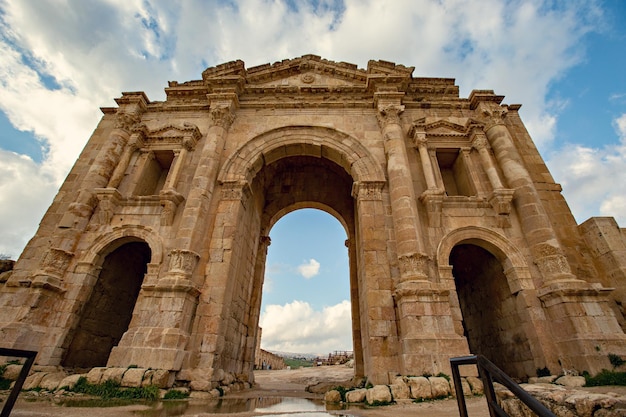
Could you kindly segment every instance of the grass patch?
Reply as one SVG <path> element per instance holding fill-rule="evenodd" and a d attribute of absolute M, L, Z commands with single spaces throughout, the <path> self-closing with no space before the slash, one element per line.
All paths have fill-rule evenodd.
<path fill-rule="evenodd" d="M 291 367 L 291 369 L 296 369 L 302 367 L 312 367 L 314 364 L 313 360 L 302 359 L 298 358 L 284 358 L 285 365 Z"/>
<path fill-rule="evenodd" d="M 159 397 L 159 390 L 157 386 L 153 385 L 142 387 L 138 387 L 122 388 L 119 382 L 112 380 L 108 380 L 100 384 L 90 384 L 85 377 L 81 377 L 74 386 L 72 390 L 73 392 L 82 393 L 107 399 L 117 398 L 118 399 L 130 399 L 153 400 L 157 400 Z"/>
<path fill-rule="evenodd" d="M 586 382 L 586 386 L 602 386 L 609 385 L 626 386 L 626 372 L 620 372 L 610 371 L 605 369 L 596 375 L 592 376 L 586 372 L 583 373 Z"/>
<path fill-rule="evenodd" d="M 164 395 L 163 399 L 168 400 L 172 400 L 185 399 L 189 397 L 189 392 L 182 391 L 178 390 L 170 390 Z"/>

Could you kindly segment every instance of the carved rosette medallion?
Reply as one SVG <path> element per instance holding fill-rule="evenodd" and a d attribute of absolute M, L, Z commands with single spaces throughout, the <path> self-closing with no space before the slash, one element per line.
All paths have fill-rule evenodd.
<path fill-rule="evenodd" d="M 386 182 L 380 181 L 368 181 L 366 182 L 354 182 L 352 190 L 352 196 L 358 200 L 363 201 L 378 201 L 382 200 L 382 190 Z"/>
<path fill-rule="evenodd" d="M 380 108 L 377 115 L 377 119 L 381 129 L 383 129 L 391 124 L 400 125 L 400 115 L 404 110 L 405 107 L 402 105 L 388 105 Z"/>
<path fill-rule="evenodd" d="M 167 272 L 172 273 L 183 274 L 186 276 L 191 276 L 196 266 L 199 259 L 199 255 L 194 252 L 187 250 L 175 249 L 170 252 L 169 271 Z"/>
<path fill-rule="evenodd" d="M 410 279 L 412 280 L 417 279 L 425 279 L 428 275 L 428 263 L 429 259 L 427 255 L 420 253 L 411 253 L 413 254 L 403 255 L 398 258 L 402 281 Z"/>
<path fill-rule="evenodd" d="M 300 78 L 302 82 L 306 84 L 310 84 L 314 82 L 315 80 L 315 75 L 310 73 L 304 73 L 306 74 L 302 74 Z"/>

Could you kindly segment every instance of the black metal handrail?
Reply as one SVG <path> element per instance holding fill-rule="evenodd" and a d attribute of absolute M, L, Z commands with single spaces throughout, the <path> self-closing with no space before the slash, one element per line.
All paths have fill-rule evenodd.
<path fill-rule="evenodd" d="M 523 389 L 505 373 L 494 364 L 482 355 L 472 355 L 461 357 L 451 358 L 450 361 L 455 390 L 460 417 L 468 417 L 466 405 L 462 387 L 459 366 L 464 365 L 476 365 L 484 387 L 484 391 L 491 417 L 509 417 L 507 413 L 498 405 L 493 383 L 495 381 L 503 385 L 508 389 L 539 417 L 556 417 L 551 411 L 535 398 Z"/>
<path fill-rule="evenodd" d="M 13 357 L 19 357 L 26 358 L 19 375 L 0 413 L 0 417 L 9 417 L 10 414 L 24 383 L 35 360 L 37 353 L 36 351 L 17 350 L 17 349 L 0 348 L 0 356 Z"/>

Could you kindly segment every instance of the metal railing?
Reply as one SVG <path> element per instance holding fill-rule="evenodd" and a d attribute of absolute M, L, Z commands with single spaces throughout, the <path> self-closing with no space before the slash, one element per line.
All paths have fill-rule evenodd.
<path fill-rule="evenodd" d="M 509 415 L 499 406 L 494 389 L 493 382 L 497 382 L 505 386 L 510 391 L 539 417 L 556 417 L 554 414 L 535 398 L 523 389 L 504 372 L 482 355 L 473 355 L 463 357 L 451 358 L 450 361 L 456 396 L 460 417 L 468 417 L 464 394 L 462 387 L 459 366 L 464 365 L 476 365 L 484 387 L 484 392 L 491 417 L 509 417 Z"/>
<path fill-rule="evenodd" d="M 10 414 L 24 383 L 35 360 L 37 353 L 38 352 L 4 348 L 0 348 L 0 356 L 26 358 L 19 375 L 0 413 L 0 417 L 9 417 Z"/>

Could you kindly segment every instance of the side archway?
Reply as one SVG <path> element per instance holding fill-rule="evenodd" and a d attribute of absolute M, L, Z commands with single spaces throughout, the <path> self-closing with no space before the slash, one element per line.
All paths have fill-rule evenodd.
<path fill-rule="evenodd" d="M 472 353 L 484 355 L 509 374 L 521 378 L 534 375 L 538 363 L 543 362 L 540 348 L 535 348 L 535 342 L 538 338 L 534 317 L 541 317 L 542 311 L 534 294 L 534 285 L 524 258 L 514 245 L 505 238 L 492 230 L 476 227 L 466 227 L 451 232 L 440 243 L 437 254 L 440 272 L 454 282 L 456 297 L 451 295 L 451 301 L 456 308 L 460 326 Z M 530 314 L 529 310 L 535 310 L 535 314 Z"/>

